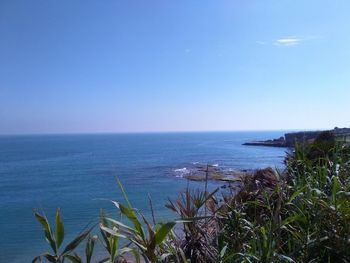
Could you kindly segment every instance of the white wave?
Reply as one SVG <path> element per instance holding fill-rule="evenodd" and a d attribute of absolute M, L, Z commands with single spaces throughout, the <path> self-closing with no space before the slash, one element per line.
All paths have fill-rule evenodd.
<path fill-rule="evenodd" d="M 189 171 L 185 166 L 184 168 L 174 169 L 175 174 L 177 174 L 174 176 L 182 178 L 184 176 L 189 174 L 190 173 L 190 169 Z"/>
<path fill-rule="evenodd" d="M 210 166 L 217 167 L 220 165 L 216 163 L 214 164 L 213 164 Z"/>

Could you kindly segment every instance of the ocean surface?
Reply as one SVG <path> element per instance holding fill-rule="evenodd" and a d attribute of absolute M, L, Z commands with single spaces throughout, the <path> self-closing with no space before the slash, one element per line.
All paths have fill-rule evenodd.
<path fill-rule="evenodd" d="M 61 208 L 66 229 L 66 243 L 89 224 L 96 223 L 101 209 L 105 209 L 111 216 L 118 214 L 109 200 L 123 200 L 116 178 L 118 177 L 124 186 L 132 204 L 149 217 L 150 212 L 148 197 L 150 194 L 158 219 L 164 220 L 177 217 L 164 207 L 167 198 L 175 198 L 189 183 L 190 187 L 204 187 L 203 183 L 195 182 L 188 182 L 183 177 L 196 163 L 216 165 L 222 169 L 256 169 L 269 166 L 283 168 L 283 161 L 287 149 L 283 148 L 242 146 L 243 141 L 277 138 L 283 135 L 283 131 L 270 132 L 169 133 L 76 135 L 54 135 L 0 136 L 0 262 L 30 262 L 33 257 L 49 249 L 39 224 L 34 218 L 33 211 L 38 210 L 46 214 L 52 221 L 57 207 Z M 209 187 L 214 188 L 219 184 L 212 182 Z"/>

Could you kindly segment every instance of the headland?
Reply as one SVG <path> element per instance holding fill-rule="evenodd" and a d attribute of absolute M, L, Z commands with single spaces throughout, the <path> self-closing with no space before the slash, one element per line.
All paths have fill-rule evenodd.
<path fill-rule="evenodd" d="M 350 128 L 341 128 L 335 127 L 334 129 L 330 130 L 307 131 L 301 131 L 297 132 L 287 133 L 283 136 L 277 139 L 273 139 L 261 141 L 254 141 L 243 143 L 243 145 L 254 146 L 258 146 L 279 147 L 285 147 L 292 148 L 297 143 L 313 142 L 317 136 L 321 133 L 326 131 L 330 132 L 338 139 L 344 140 L 346 141 L 350 139 Z"/>

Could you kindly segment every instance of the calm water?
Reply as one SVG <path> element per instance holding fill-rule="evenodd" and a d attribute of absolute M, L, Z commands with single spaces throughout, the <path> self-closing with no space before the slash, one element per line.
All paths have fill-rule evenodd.
<path fill-rule="evenodd" d="M 172 216 L 163 206 L 167 198 L 175 198 L 180 190 L 185 189 L 187 181 L 179 177 L 179 172 L 197 162 L 202 163 L 216 164 L 225 169 L 252 169 L 270 166 L 281 166 L 286 149 L 280 148 L 256 147 L 241 146 L 243 142 L 251 140 L 277 138 L 285 133 L 277 132 L 194 133 L 134 134 L 96 135 L 57 135 L 35 136 L 0 136 L 0 262 L 29 262 L 33 257 L 47 248 L 39 225 L 33 217 L 33 209 L 44 211 L 51 220 L 57 207 L 61 207 L 66 228 L 67 239 L 71 238 L 85 227 L 87 223 L 97 222 L 100 209 L 102 208 L 113 214 L 115 210 L 111 204 L 103 199 L 112 199 L 121 200 L 121 195 L 116 182 L 116 176 L 120 178 L 134 206 L 140 208 L 145 214 L 149 214 L 147 195 L 151 194 L 158 218 L 168 218 Z M 202 184 L 191 182 L 191 187 L 202 186 Z"/>

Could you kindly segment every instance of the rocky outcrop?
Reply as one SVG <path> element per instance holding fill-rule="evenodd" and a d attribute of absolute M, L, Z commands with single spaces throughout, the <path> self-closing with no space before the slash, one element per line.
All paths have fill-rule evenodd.
<path fill-rule="evenodd" d="M 228 182 L 233 182 L 238 181 L 240 177 L 253 174 L 252 173 L 252 171 L 243 170 L 225 169 L 221 168 L 216 165 L 195 164 L 193 166 L 185 168 L 187 172 L 187 173 L 180 177 L 182 177 L 192 181 L 204 181 L 208 180 Z"/>
<path fill-rule="evenodd" d="M 284 137 L 280 137 L 279 139 L 268 140 L 264 141 L 255 141 L 243 143 L 243 145 L 254 146 L 261 146 L 278 147 L 286 147 L 286 142 Z"/>

